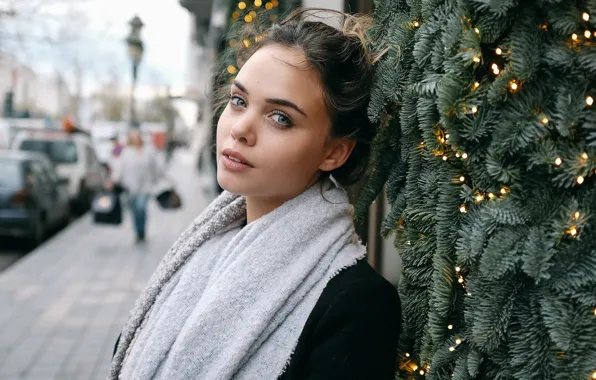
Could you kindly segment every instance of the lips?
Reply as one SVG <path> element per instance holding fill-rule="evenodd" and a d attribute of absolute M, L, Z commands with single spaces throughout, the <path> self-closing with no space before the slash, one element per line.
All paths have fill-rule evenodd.
<path fill-rule="evenodd" d="M 254 167 L 247 159 L 238 152 L 235 151 L 231 149 L 227 149 L 223 150 L 222 155 L 223 155 L 232 161 L 249 166 L 250 167 Z"/>

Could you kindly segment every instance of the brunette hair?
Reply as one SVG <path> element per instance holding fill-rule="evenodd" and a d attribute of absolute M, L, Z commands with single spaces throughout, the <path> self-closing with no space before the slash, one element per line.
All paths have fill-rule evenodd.
<path fill-rule="evenodd" d="M 329 9 L 296 9 L 281 21 L 274 24 L 261 34 L 256 23 L 248 24 L 238 41 L 256 41 L 249 45 L 238 42 L 236 55 L 239 68 L 259 49 L 266 46 L 277 45 L 297 50 L 305 55 L 307 68 L 316 70 L 320 78 L 327 108 L 331 121 L 331 137 L 352 139 L 356 141 L 354 149 L 347 161 L 342 166 L 329 173 L 343 186 L 354 185 L 364 177 L 370 158 L 372 141 L 376 133 L 376 124 L 369 120 L 367 110 L 370 99 L 375 64 L 381 54 L 376 56 L 370 52 L 367 40 L 367 32 L 372 24 L 371 17 L 363 15 L 352 15 Z M 313 18 L 319 17 L 329 21 L 329 16 L 334 16 L 335 22 L 339 21 L 339 28 Z"/>

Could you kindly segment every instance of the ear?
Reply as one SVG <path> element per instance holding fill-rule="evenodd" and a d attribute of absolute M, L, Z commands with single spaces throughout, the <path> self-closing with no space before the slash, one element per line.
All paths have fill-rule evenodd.
<path fill-rule="evenodd" d="M 346 162 L 353 150 L 356 144 L 356 141 L 352 139 L 342 138 L 336 138 L 328 143 L 327 152 L 326 156 L 319 167 L 320 170 L 328 172 L 336 169 L 342 166 Z"/>

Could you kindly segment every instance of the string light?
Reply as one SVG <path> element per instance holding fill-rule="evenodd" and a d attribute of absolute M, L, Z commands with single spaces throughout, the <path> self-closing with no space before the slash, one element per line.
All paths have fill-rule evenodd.
<path fill-rule="evenodd" d="M 596 308 L 594 308 L 594 314 L 596 317 Z M 596 372 L 595 373 L 596 375 Z"/>
<path fill-rule="evenodd" d="M 504 195 L 508 193 L 508 188 L 506 187 L 502 187 L 500 190 L 501 194 Z"/>
<path fill-rule="evenodd" d="M 594 100 L 591 96 L 587 96 L 589 97 L 586 97 L 586 103 L 588 106 L 592 106 L 594 102 Z"/>
<path fill-rule="evenodd" d="M 578 37 L 579 36 L 575 33 L 573 33 L 571 37 L 573 39 L 571 40 L 577 41 Z"/>
<path fill-rule="evenodd" d="M 480 85 L 480 83 L 479 82 L 475 82 L 473 86 L 474 89 L 477 89 Z"/>
<path fill-rule="evenodd" d="M 591 31 L 587 30 L 584 33 L 584 35 L 586 39 L 590 39 L 592 34 L 591 35 Z"/>
<path fill-rule="evenodd" d="M 581 156 L 584 160 L 587 160 L 589 157 L 587 153 L 585 152 L 583 152 Z"/>
<path fill-rule="evenodd" d="M 246 3 L 244 2 L 240 2 L 239 4 L 238 2 L 238 7 L 240 10 L 244 10 L 246 7 Z"/>
<path fill-rule="evenodd" d="M 467 209 L 465 205 L 461 205 L 459 209 L 460 213 L 466 213 L 467 211 Z"/>
<path fill-rule="evenodd" d="M 458 279 L 458 282 L 461 283 L 459 284 L 464 283 L 464 279 L 461 275 Z"/>
<path fill-rule="evenodd" d="M 476 56 L 474 56 L 473 59 L 474 62 L 478 63 L 482 62 L 481 61 L 480 57 Z"/>
<path fill-rule="evenodd" d="M 449 351 L 451 352 L 455 351 L 455 347 L 451 346 L 450 348 L 449 346 Z"/>
<path fill-rule="evenodd" d="M 453 324 L 452 326 L 451 324 L 446 327 L 450 330 L 454 329 L 453 328 Z"/>
<path fill-rule="evenodd" d="M 569 231 L 568 233 L 572 236 L 576 236 L 577 234 L 577 230 L 576 226 L 573 226 Z"/>
<path fill-rule="evenodd" d="M 443 161 L 447 161 L 448 160 L 448 156 L 444 155 L 442 157 Z"/>
<path fill-rule="evenodd" d="M 415 371 L 419 368 L 415 363 L 414 366 L 411 368 Z"/>
<path fill-rule="evenodd" d="M 562 163 L 562 159 L 559 157 L 558 156 L 555 160 L 555 164 L 556 166 L 560 166 Z"/>
<path fill-rule="evenodd" d="M 407 357 L 410 357 L 410 354 L 409 353 L 405 353 L 406 358 Z"/>
<path fill-rule="evenodd" d="M 461 270 L 461 268 L 459 267 L 455 267 L 455 270 L 458 274 Z"/>
<path fill-rule="evenodd" d="M 458 345 L 462 343 L 462 340 L 458 338 L 457 340 L 456 338 L 456 344 Z"/>
<path fill-rule="evenodd" d="M 582 183 L 583 185 L 584 180 L 585 180 L 583 176 L 578 176 L 576 180 L 577 183 L 581 185 Z"/>
<path fill-rule="evenodd" d="M 236 67 L 232 65 L 229 65 L 227 68 L 228 73 L 233 74 L 235 74 L 237 71 Z"/>
<path fill-rule="evenodd" d="M 460 182 L 465 182 L 465 175 L 464 177 L 463 175 L 459 177 Z"/>
<path fill-rule="evenodd" d="M 497 48 L 495 51 L 497 55 L 501 55 L 502 54 L 502 50 L 501 48 Z"/>
<path fill-rule="evenodd" d="M 484 200 L 484 196 L 480 194 L 479 193 L 476 197 L 476 201 L 479 202 L 480 202 Z"/>
<path fill-rule="evenodd" d="M 495 63 L 494 62 L 491 66 L 492 69 L 494 74 L 497 75 L 500 73 L 500 70 L 497 64 Z"/>
<path fill-rule="evenodd" d="M 420 25 L 421 24 L 417 21 L 416 21 L 413 23 L 414 27 L 418 28 Z"/>
<path fill-rule="evenodd" d="M 238 11 L 234 11 L 232 15 L 233 19 L 235 20 L 239 18 L 240 14 Z"/>
<path fill-rule="evenodd" d="M 473 114 L 477 113 L 478 109 L 477 106 L 473 106 L 472 108 L 472 112 Z"/>
<path fill-rule="evenodd" d="M 585 11 L 582 15 L 582 19 L 587 22 L 589 21 L 590 17 L 590 15 L 586 12 Z"/>
<path fill-rule="evenodd" d="M 262 1 L 260 0 L 255 0 L 254 3 L 255 7 L 260 7 L 262 5 Z"/>
<path fill-rule="evenodd" d="M 265 7 L 268 11 L 269 10 L 273 8 L 273 4 L 271 2 L 267 2 L 265 5 Z"/>
<path fill-rule="evenodd" d="M 491 200 L 495 198 L 495 195 L 493 193 L 489 193 L 488 195 Z"/>
<path fill-rule="evenodd" d="M 244 21 L 247 23 L 251 23 L 253 19 L 253 17 L 249 14 L 244 17 Z"/>
<path fill-rule="evenodd" d="M 480 32 L 478 28 L 474 28 L 474 30 L 476 34 L 480 34 Z"/>
<path fill-rule="evenodd" d="M 543 124 L 547 124 L 549 121 L 549 119 L 545 117 L 543 117 L 541 121 L 542 121 Z"/>
<path fill-rule="evenodd" d="M 425 371 L 423 370 L 421 370 L 419 371 L 420 375 L 424 375 L 425 373 Z"/>
<path fill-rule="evenodd" d="M 253 19 L 257 17 L 257 15 L 255 11 L 253 10 L 252 9 L 249 13 L 253 18 Z"/>
<path fill-rule="evenodd" d="M 468 154 L 464 152 L 462 155 L 462 159 L 466 160 L 468 158 Z"/>
<path fill-rule="evenodd" d="M 574 216 L 575 220 L 578 220 L 580 216 L 580 212 L 578 211 L 576 212 L 575 212 Z"/>
<path fill-rule="evenodd" d="M 251 46 L 251 44 L 250 40 L 246 39 L 244 39 L 243 42 L 244 47 L 247 48 Z"/>
<path fill-rule="evenodd" d="M 510 83 L 510 87 L 512 91 L 517 91 L 519 87 L 519 86 L 516 81 L 511 81 Z"/>

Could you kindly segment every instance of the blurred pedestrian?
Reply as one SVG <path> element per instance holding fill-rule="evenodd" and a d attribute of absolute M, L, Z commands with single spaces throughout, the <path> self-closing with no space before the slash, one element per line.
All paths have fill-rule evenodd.
<path fill-rule="evenodd" d="M 228 102 L 217 124 L 217 178 L 224 191 L 195 221 L 168 252 L 125 324 L 112 363 L 109 380 L 258 379 L 393 380 L 401 325 L 400 301 L 395 287 L 377 273 L 366 261 L 366 250 L 356 234 L 350 201 L 345 188 L 363 180 L 377 126 L 367 119 L 376 58 L 367 50 L 366 23 L 353 15 L 341 14 L 344 24 L 338 29 L 325 23 L 309 20 L 301 10 L 274 26 L 254 44 L 228 92 Z"/>
<path fill-rule="evenodd" d="M 112 171 L 111 182 L 107 186 L 108 190 L 114 189 L 114 184 L 119 185 L 126 193 L 129 205 L 132 213 L 137 242 L 143 242 L 146 238 L 147 205 L 153 188 L 156 184 L 163 176 L 163 170 L 156 153 L 151 147 L 145 146 L 141 133 L 135 129 L 129 133 L 128 140 L 128 144 L 119 154 L 117 160 L 113 161 L 114 165 L 114 170 Z"/>

